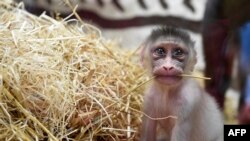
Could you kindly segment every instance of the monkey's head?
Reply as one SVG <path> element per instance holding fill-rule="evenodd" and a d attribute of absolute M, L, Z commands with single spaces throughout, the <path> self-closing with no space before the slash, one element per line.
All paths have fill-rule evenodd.
<path fill-rule="evenodd" d="M 141 57 L 142 63 L 145 68 L 149 70 L 149 73 L 155 76 L 156 81 L 162 84 L 172 85 L 179 84 L 177 83 L 184 79 L 180 75 L 184 73 L 188 74 L 192 72 L 196 63 L 196 52 L 194 49 L 194 43 L 187 32 L 181 29 L 176 28 L 172 27 L 165 26 L 153 30 L 151 34 L 143 44 L 143 47 Z"/>

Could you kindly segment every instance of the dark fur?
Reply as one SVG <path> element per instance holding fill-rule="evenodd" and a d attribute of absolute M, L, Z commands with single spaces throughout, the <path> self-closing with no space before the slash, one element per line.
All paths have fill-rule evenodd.
<path fill-rule="evenodd" d="M 184 43 L 189 45 L 194 46 L 194 43 L 188 33 L 182 29 L 173 27 L 171 26 L 161 26 L 163 27 L 159 27 L 153 30 L 150 35 L 148 39 L 149 39 L 153 42 L 154 42 L 161 37 L 167 37 L 171 36 L 176 38 L 180 38 L 180 39 L 185 42 Z"/>

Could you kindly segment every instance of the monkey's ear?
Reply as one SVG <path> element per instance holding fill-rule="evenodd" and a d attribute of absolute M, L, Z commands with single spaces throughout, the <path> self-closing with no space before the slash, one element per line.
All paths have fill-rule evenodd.
<path fill-rule="evenodd" d="M 197 62 L 197 54 L 195 50 L 193 50 L 193 53 L 191 58 L 193 59 L 189 61 L 191 61 L 190 64 L 190 68 L 191 66 L 190 70 L 193 71 Z"/>
<path fill-rule="evenodd" d="M 197 63 L 197 56 L 195 56 L 194 60 L 193 67 L 192 71 L 194 71 L 195 66 Z"/>
<path fill-rule="evenodd" d="M 146 44 L 144 43 L 143 43 L 139 46 L 138 50 L 140 53 L 140 63 L 142 67 L 145 67 L 146 63 L 145 65 L 145 55 L 146 51 L 145 48 Z"/>

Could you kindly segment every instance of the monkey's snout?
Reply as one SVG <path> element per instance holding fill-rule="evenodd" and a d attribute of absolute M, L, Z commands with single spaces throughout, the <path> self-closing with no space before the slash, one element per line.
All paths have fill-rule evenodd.
<path fill-rule="evenodd" d="M 182 73 L 183 72 L 173 67 L 169 67 L 163 66 L 162 67 L 155 69 L 153 73 L 155 76 L 170 76 L 168 77 L 173 76 L 171 77 L 176 76 L 180 76 Z"/>

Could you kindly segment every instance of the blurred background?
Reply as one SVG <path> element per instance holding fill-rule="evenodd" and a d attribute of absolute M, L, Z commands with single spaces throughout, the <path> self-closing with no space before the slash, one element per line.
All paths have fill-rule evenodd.
<path fill-rule="evenodd" d="M 250 124 L 250 31 L 250 0 L 157 0 L 68 0 L 16 0 L 16 1 L 25 3 L 25 9 L 34 14 L 39 15 L 45 11 L 49 15 L 53 17 L 66 17 L 71 15 L 71 18 L 76 18 L 71 12 L 75 10 L 83 21 L 87 22 L 100 28 L 104 37 L 117 42 L 122 48 L 134 50 L 139 47 L 142 42 L 149 34 L 152 28 L 162 25 L 170 25 L 179 27 L 188 30 L 192 36 L 193 40 L 196 42 L 195 47 L 198 54 L 198 61 L 195 73 L 213 78 L 211 81 L 200 82 L 212 96 L 216 99 L 218 104 L 225 116 L 225 124 Z"/>

